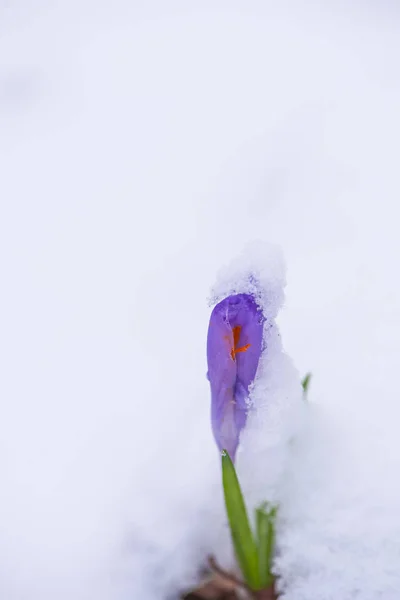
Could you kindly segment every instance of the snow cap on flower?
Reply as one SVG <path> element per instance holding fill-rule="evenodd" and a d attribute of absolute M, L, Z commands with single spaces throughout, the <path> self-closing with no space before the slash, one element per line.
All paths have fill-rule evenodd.
<path fill-rule="evenodd" d="M 208 333 L 207 348 L 208 374 L 211 390 L 211 416 L 213 433 L 217 444 L 220 450 L 226 449 L 233 460 L 234 459 L 239 441 L 240 432 L 246 424 L 249 396 L 249 389 L 255 378 L 262 348 L 263 326 L 264 317 L 252 294 L 234 294 L 225 298 L 215 306 L 211 315 Z"/>

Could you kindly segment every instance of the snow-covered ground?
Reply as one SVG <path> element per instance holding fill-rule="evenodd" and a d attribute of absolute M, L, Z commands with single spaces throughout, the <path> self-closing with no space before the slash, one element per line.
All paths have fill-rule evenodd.
<path fill-rule="evenodd" d="M 366 1 L 359 5 L 342 2 L 227 0 L 182 1 L 0 0 L 0 599 L 10 600 L 159 600 L 193 578 L 207 550 L 228 558 L 219 483 L 219 463 L 209 424 L 209 392 L 206 377 L 205 343 L 209 313 L 207 298 L 218 270 L 254 238 L 280 244 L 287 261 L 286 301 L 278 319 L 285 348 L 302 374 L 313 370 L 308 419 L 297 441 L 284 489 L 278 567 L 287 585 L 285 600 L 398 600 L 400 593 L 400 457 L 398 391 L 400 355 L 399 209 L 400 187 L 400 9 L 395 1 Z"/>

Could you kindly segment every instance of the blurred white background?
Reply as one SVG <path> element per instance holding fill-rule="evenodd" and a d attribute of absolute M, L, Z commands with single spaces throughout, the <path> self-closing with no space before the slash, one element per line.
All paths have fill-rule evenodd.
<path fill-rule="evenodd" d="M 140 598 L 119 555 L 132 550 L 132 570 L 147 566 L 146 552 L 169 556 L 172 547 L 191 549 L 194 543 L 186 530 L 216 474 L 215 451 L 209 427 L 209 402 L 205 358 L 205 340 L 209 313 L 207 297 L 217 271 L 250 240 L 262 238 L 282 246 L 288 264 L 286 303 L 279 320 L 285 347 L 301 373 L 313 370 L 311 399 L 350 435 L 353 450 L 367 470 L 367 496 L 400 527 L 398 510 L 388 507 L 400 494 L 395 481 L 400 461 L 398 391 L 400 348 L 399 222 L 400 80 L 400 10 L 396 2 L 367 2 L 351 6 L 346 2 L 192 1 L 0 1 L 0 597 L 6 600 Z M 193 559 L 189 549 L 179 560 L 182 572 Z M 150 572 L 149 579 L 163 579 L 164 574 Z M 308 600 L 322 600 L 308 590 Z"/>

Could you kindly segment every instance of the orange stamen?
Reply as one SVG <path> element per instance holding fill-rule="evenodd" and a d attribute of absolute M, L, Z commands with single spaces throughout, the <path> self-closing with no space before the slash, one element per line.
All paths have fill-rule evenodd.
<path fill-rule="evenodd" d="M 237 353 L 241 353 L 247 351 L 247 350 L 250 346 L 250 344 L 245 344 L 247 345 L 237 348 L 239 342 L 241 330 L 241 326 L 237 326 L 232 329 L 233 337 L 233 346 L 230 353 L 232 359 L 235 360 L 235 357 Z"/>

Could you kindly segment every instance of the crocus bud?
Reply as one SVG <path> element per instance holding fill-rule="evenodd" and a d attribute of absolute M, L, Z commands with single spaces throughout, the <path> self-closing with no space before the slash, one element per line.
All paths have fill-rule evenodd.
<path fill-rule="evenodd" d="M 249 388 L 255 378 L 261 353 L 262 345 L 264 316 L 252 295 L 243 293 L 229 296 L 224 299 L 215 306 L 210 317 L 207 345 L 208 374 L 211 390 L 211 417 L 213 433 L 218 447 L 221 451 L 226 449 L 233 461 L 239 442 L 240 433 L 246 424 L 249 401 Z"/>

